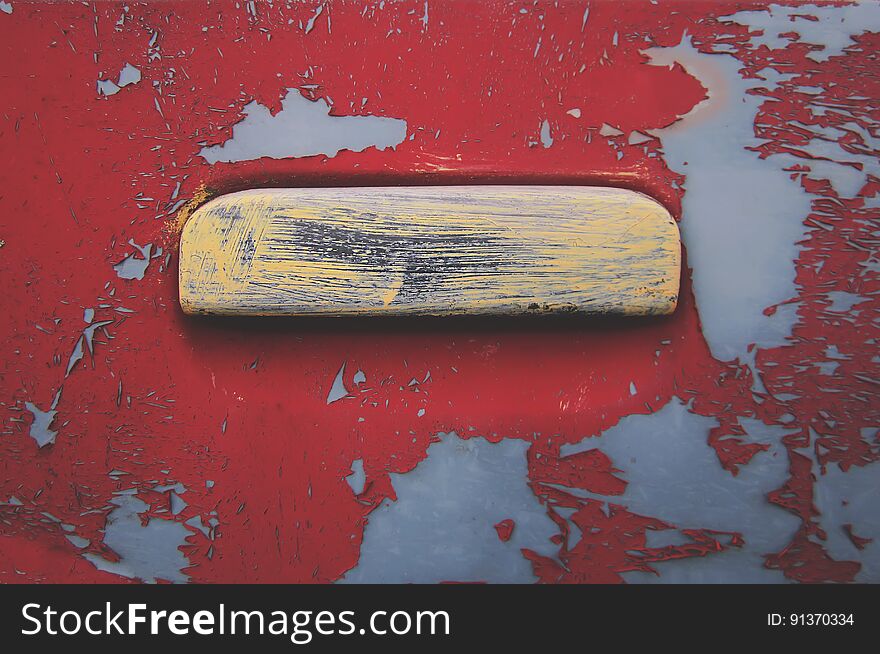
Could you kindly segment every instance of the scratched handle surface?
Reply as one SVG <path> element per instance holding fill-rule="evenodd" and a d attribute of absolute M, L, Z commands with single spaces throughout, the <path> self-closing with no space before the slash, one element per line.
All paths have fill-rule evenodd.
<path fill-rule="evenodd" d="M 179 287 L 181 308 L 189 314 L 300 315 L 424 314 L 433 315 L 568 312 L 635 315 L 666 314 L 675 310 L 679 290 L 680 246 L 678 227 L 664 207 L 645 195 L 621 189 L 567 186 L 457 186 L 449 187 L 308 188 L 248 190 L 219 197 L 196 209 L 184 226 L 180 243 Z"/>

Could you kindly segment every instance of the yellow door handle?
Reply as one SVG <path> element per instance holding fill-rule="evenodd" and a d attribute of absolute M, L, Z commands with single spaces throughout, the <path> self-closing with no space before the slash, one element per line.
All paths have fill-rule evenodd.
<path fill-rule="evenodd" d="M 283 315 L 436 315 L 571 312 L 636 315 L 665 314 L 674 311 L 678 297 L 681 253 L 678 227 L 664 206 L 644 195 L 623 189 L 569 186 L 448 186 L 444 187 L 301 188 L 249 190 L 218 197 L 195 209 L 184 226 L 180 240 L 179 293 L 183 311 L 192 314 Z"/>

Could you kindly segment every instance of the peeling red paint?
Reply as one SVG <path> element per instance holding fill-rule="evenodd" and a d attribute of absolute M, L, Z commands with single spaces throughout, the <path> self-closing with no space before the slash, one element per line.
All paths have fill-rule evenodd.
<path fill-rule="evenodd" d="M 874 540 L 872 539 L 858 536 L 854 533 L 852 524 L 847 523 L 843 525 L 843 528 L 845 533 L 852 543 L 858 550 L 862 550 Z"/>
<path fill-rule="evenodd" d="M 498 538 L 503 542 L 509 541 L 515 527 L 515 522 L 511 519 L 505 519 L 495 524 L 494 527 L 498 535 Z"/>
<path fill-rule="evenodd" d="M 679 527 L 616 505 L 572 495 L 548 483 L 618 497 L 628 485 L 622 466 L 598 449 L 560 457 L 560 446 L 599 434 L 628 414 L 653 412 L 676 396 L 719 423 L 708 439 L 725 469 L 735 475 L 767 446 L 745 440 L 740 416 L 799 429 L 784 441 L 791 461 L 789 482 L 767 498 L 800 518 L 802 526 L 786 549 L 767 555 L 766 565 L 799 582 L 852 581 L 860 564 L 830 558 L 813 499 L 812 449 L 820 466 L 863 467 L 880 459 L 880 443 L 859 430 L 880 423 L 876 361 L 878 279 L 860 273 L 876 251 L 877 212 L 859 199 L 877 196 L 880 180 L 872 178 L 854 201 L 791 168 L 813 200 L 808 236 L 797 263 L 799 320 L 790 345 L 756 353 L 768 394 L 754 392 L 749 367 L 713 360 L 703 339 L 687 272 L 678 313 L 668 319 L 594 323 L 352 322 L 187 319 L 177 307 L 173 197 L 192 198 L 201 184 L 217 192 L 260 186 L 462 182 L 587 183 L 625 186 L 654 195 L 679 215 L 685 178 L 667 167 L 658 141 L 616 149 L 565 111 L 589 106 L 592 126 L 608 122 L 624 132 L 666 127 L 703 99 L 706 89 L 683 69 L 647 66 L 643 48 L 676 45 L 686 30 L 702 52 L 718 41 L 730 44 L 746 72 L 768 62 L 801 74 L 767 96 L 754 128 L 766 141 L 760 153 L 789 152 L 804 157 L 802 123 L 826 126 L 845 122 L 839 114 L 812 117 L 796 84 L 816 85 L 829 103 L 846 106 L 866 130 L 880 122 L 879 34 L 862 35 L 847 53 L 817 66 L 801 43 L 778 50 L 745 47 L 746 28 L 714 19 L 760 3 L 708 1 L 680 3 L 592 3 L 588 38 L 583 35 L 580 4 L 543 4 L 508 28 L 519 7 L 498 2 L 432 5 L 428 30 L 420 24 L 421 2 L 390 3 L 364 17 L 361 4 L 335 3 L 308 34 L 293 27 L 313 14 L 312 6 L 259 6 L 255 16 L 229 2 L 132 4 L 120 28 L 121 4 L 18 5 L 0 20 L 0 67 L 5 107 L 0 122 L 0 264 L 5 282 L 3 355 L 0 359 L 0 501 L 15 496 L 23 505 L 0 505 L 0 581 L 129 581 L 124 576 L 98 571 L 82 554 L 113 561 L 119 557 L 102 542 L 114 492 L 132 488 L 150 508 L 141 520 L 218 520 L 207 533 L 191 525 L 184 551 L 191 581 L 329 582 L 356 565 L 369 512 L 395 493 L 388 474 L 412 471 L 438 431 L 527 440 L 530 486 L 559 528 L 557 559 L 523 550 L 541 582 L 620 582 L 622 571 L 655 571 L 655 561 L 705 556 L 741 545 L 740 536 L 681 524 L 689 544 L 650 549 L 645 533 Z M 278 111 L 286 89 L 308 84 L 307 97 L 333 98 L 333 115 L 369 114 L 405 118 L 413 137 L 393 150 L 209 165 L 197 155 L 202 146 L 223 143 L 251 100 Z M 60 388 L 55 443 L 39 449 L 28 434 L 27 400 L 47 407 Z M 162 246 L 141 280 L 117 278 L 112 266 L 132 252 L 128 240 Z M 839 287 L 866 297 L 857 316 L 829 317 L 823 294 Z M 144 79 L 104 98 L 94 88 L 101 74 L 114 76 L 127 62 L 139 68 Z M 67 361 L 82 333 L 84 308 L 95 308 L 95 347 L 65 376 Z M 831 338 L 848 355 L 834 376 L 821 376 L 815 367 Z M 327 391 L 343 360 L 349 397 L 327 405 Z M 344 481 L 353 459 L 363 459 L 366 485 L 356 497 Z M 186 487 L 186 508 L 172 516 L 169 495 L 154 488 L 177 483 Z M 555 138 L 552 148 L 535 147 L 543 115 Z M 558 508 L 568 508 L 583 536 L 574 544 Z M 80 550 L 64 538 L 61 522 L 90 543 Z M 613 32 L 622 35 L 612 60 L 599 64 Z M 864 149 L 858 133 L 849 133 L 845 147 Z M 353 384 L 356 370 L 367 373 L 367 384 Z"/>

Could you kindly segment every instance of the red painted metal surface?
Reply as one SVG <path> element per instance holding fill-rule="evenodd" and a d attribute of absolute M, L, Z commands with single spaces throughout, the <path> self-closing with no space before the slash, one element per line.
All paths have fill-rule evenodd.
<path fill-rule="evenodd" d="M 331 582 L 357 564 L 365 525 L 382 499 L 396 497 L 389 473 L 405 473 L 421 462 L 437 432 L 527 441 L 529 487 L 559 528 L 555 558 L 523 550 L 542 582 L 619 582 L 627 570 L 652 570 L 655 562 L 712 555 L 743 544 L 739 534 L 673 524 L 564 490 L 560 486 L 614 498 L 628 486 L 623 464 L 597 449 L 562 457 L 559 447 L 605 431 L 626 415 L 652 413 L 676 396 L 719 423 L 708 438 L 726 472 L 734 476 L 767 446 L 745 439 L 740 416 L 778 425 L 788 413 L 789 480 L 766 499 L 801 520 L 789 546 L 766 555 L 765 565 L 796 581 L 851 581 L 861 564 L 829 556 L 813 495 L 815 470 L 801 448 L 811 448 L 821 466 L 864 467 L 878 459 L 878 441 L 860 430 L 878 423 L 876 338 L 877 278 L 860 274 L 875 252 L 878 211 L 864 205 L 880 188 L 875 178 L 854 198 L 839 199 L 829 183 L 800 178 L 815 207 L 797 263 L 799 318 L 788 346 L 758 351 L 767 393 L 755 393 L 748 365 L 714 360 L 702 335 L 686 268 L 679 311 L 669 319 L 623 323 L 324 322 L 205 320 L 183 317 L 176 300 L 175 210 L 203 186 L 215 192 L 262 186 L 469 182 L 584 183 L 624 186 L 652 194 L 679 216 L 686 177 L 666 166 L 659 138 L 639 145 L 586 137 L 604 122 L 626 133 L 667 127 L 705 98 L 705 88 L 684 69 L 648 65 L 641 49 L 678 44 L 686 31 L 699 51 L 726 42 L 746 71 L 769 59 L 803 73 L 832 102 L 850 103 L 870 126 L 880 120 L 876 55 L 880 34 L 855 36 L 857 46 L 817 67 L 797 42 L 783 50 L 745 47 L 746 28 L 714 18 L 759 5 L 755 3 L 593 3 L 583 30 L 584 3 L 431 3 L 426 27 L 421 3 L 330 3 L 306 31 L 317 4 L 203 3 L 13 5 L 12 13 L 0 15 L 0 225 L 4 328 L 0 364 L 0 501 L 0 545 L 0 581 L 131 581 L 87 561 L 119 559 L 102 537 L 119 491 L 132 491 L 145 505 L 141 521 L 215 521 L 209 529 L 187 525 L 184 572 L 191 581 Z M 408 138 L 394 149 L 209 164 L 198 152 L 228 139 L 247 102 L 256 101 L 277 113 L 287 88 L 302 88 L 306 98 L 332 98 L 332 114 L 405 118 Z M 754 128 L 766 138 L 765 152 L 798 151 L 803 135 L 794 122 L 807 119 L 797 91 L 785 88 L 765 99 Z M 823 292 L 854 287 L 868 299 L 857 316 L 833 320 L 823 311 Z M 134 251 L 129 242 L 154 245 L 143 279 L 121 279 L 112 267 Z M 34 416 L 26 401 L 47 412 L 57 396 L 54 442 L 41 447 L 29 435 Z M 848 355 L 831 378 L 808 365 L 820 358 L 830 333 Z M 349 398 L 327 404 L 329 387 L 343 362 L 348 390 L 358 369 L 370 380 Z M 106 97 L 96 92 L 96 81 L 114 76 L 129 62 L 143 78 Z M 650 548 L 647 532 L 679 527 L 687 543 Z M 357 496 L 346 483 L 353 459 L 363 459 L 367 483 Z M 583 535 L 576 545 L 559 510 L 568 508 Z M 173 484 L 185 486 L 185 508 L 171 508 Z M 554 146 L 540 145 L 541 116 L 547 118 Z M 565 113 L 573 106 L 589 112 L 589 123 Z M 495 526 L 502 541 L 510 537 L 511 524 Z M 616 32 L 614 56 L 602 61 Z"/>

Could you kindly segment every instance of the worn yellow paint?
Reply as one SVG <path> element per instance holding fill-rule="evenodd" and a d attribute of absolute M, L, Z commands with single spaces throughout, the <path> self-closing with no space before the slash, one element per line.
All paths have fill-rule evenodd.
<path fill-rule="evenodd" d="M 575 311 L 587 313 L 640 315 L 672 313 L 679 291 L 680 244 L 677 226 L 663 206 L 647 196 L 621 189 L 567 186 L 455 186 L 431 187 L 265 189 L 238 192 L 213 199 L 191 213 L 181 234 L 179 277 L 181 307 L 188 313 L 263 315 L 450 314 L 502 314 Z"/>
<path fill-rule="evenodd" d="M 210 199 L 216 194 L 209 189 L 202 183 L 197 188 L 193 194 L 192 198 L 183 204 L 176 214 L 174 221 L 168 225 L 170 231 L 175 234 L 181 232 L 184 226 L 195 210 Z"/>

